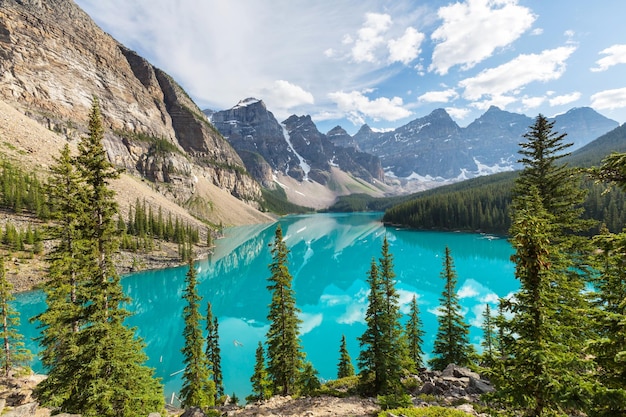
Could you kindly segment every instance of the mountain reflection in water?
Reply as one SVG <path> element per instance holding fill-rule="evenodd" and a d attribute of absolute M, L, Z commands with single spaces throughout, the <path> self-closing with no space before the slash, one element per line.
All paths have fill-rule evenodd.
<path fill-rule="evenodd" d="M 368 291 L 366 277 L 372 258 L 379 259 L 383 236 L 387 236 L 393 256 L 398 289 L 403 312 L 407 313 L 410 300 L 416 294 L 426 334 L 424 352 L 431 352 L 437 328 L 436 313 L 444 283 L 440 276 L 445 246 L 450 247 L 458 277 L 458 292 L 467 323 L 471 325 L 470 341 L 479 345 L 482 335 L 480 328 L 485 304 L 490 303 L 493 310 L 497 309 L 497 299 L 517 290 L 513 264 L 509 261 L 512 250 L 507 240 L 478 234 L 410 231 L 383 227 L 380 213 L 320 214 L 284 217 L 279 220 L 289 251 L 289 269 L 293 276 L 297 303 L 302 312 L 301 340 L 307 356 L 324 380 L 336 378 L 339 346 L 342 334 L 346 335 L 349 352 L 355 364 L 359 353 L 358 337 L 363 333 Z M 201 309 L 206 313 L 206 302 L 211 301 L 214 315 L 218 317 L 225 390 L 242 398 L 249 394 L 257 343 L 264 340 L 268 326 L 266 320 L 270 295 L 266 288 L 276 223 L 226 229 L 224 238 L 218 240 L 214 253 L 208 259 L 197 262 L 199 294 L 203 297 Z M 126 321 L 145 342 L 149 362 L 165 385 L 165 394 L 168 401 L 181 387 L 183 310 L 186 266 L 172 269 L 142 272 L 125 277 L 122 282 L 125 292 L 133 299 L 128 308 L 135 314 Z M 42 311 L 45 305 L 41 291 L 18 294 L 16 304 L 22 316 L 21 332 L 28 338 L 37 337 L 36 324 L 29 323 L 29 318 Z M 29 339 L 28 348 L 36 352 L 37 344 Z M 41 372 L 41 364 L 34 362 L 34 368 Z"/>

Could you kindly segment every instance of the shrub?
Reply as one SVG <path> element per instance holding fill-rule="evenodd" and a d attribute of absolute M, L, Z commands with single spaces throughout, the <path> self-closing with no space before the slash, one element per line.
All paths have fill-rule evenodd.
<path fill-rule="evenodd" d="M 397 416 L 400 415 L 408 417 L 468 417 L 470 415 L 462 411 L 438 406 L 433 407 L 417 408 L 398 408 L 391 410 L 383 411 L 378 414 L 378 417 L 389 417 L 393 415 Z"/>
<path fill-rule="evenodd" d="M 412 400 L 410 395 L 402 393 L 404 394 L 399 394 L 379 395 L 377 398 L 380 407 L 384 410 L 402 408 L 410 407 L 413 405 Z"/>

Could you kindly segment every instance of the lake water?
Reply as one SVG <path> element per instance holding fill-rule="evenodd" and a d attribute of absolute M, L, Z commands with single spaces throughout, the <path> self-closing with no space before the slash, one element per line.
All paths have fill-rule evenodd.
<path fill-rule="evenodd" d="M 279 220 L 289 251 L 289 269 L 293 276 L 297 303 L 302 312 L 301 340 L 307 356 L 324 380 L 336 378 L 341 336 L 346 335 L 349 352 L 355 365 L 359 352 L 358 338 L 363 332 L 368 289 L 366 279 L 372 257 L 379 258 L 383 237 L 387 236 L 393 258 L 403 312 L 408 312 L 408 303 L 416 294 L 426 334 L 423 349 L 427 354 L 431 352 L 437 329 L 436 311 L 444 283 L 440 276 L 445 246 L 450 248 L 458 278 L 457 290 L 467 323 L 471 325 L 470 341 L 478 345 L 481 340 L 482 313 L 487 302 L 495 312 L 498 297 L 506 296 L 518 288 L 510 258 L 513 250 L 506 239 L 481 234 L 410 231 L 384 227 L 380 222 L 381 213 L 362 214 L 321 214 L 285 217 Z M 271 258 L 269 244 L 273 242 L 276 223 L 226 229 L 226 237 L 219 240 L 212 258 L 198 262 L 198 292 L 203 297 L 202 312 L 206 314 L 206 304 L 209 300 L 218 319 L 223 373 L 226 393 L 235 393 L 242 399 L 251 392 L 249 379 L 252 374 L 257 343 L 264 340 L 268 327 L 266 320 L 270 295 L 266 288 Z M 165 394 L 168 401 L 181 387 L 183 310 L 186 266 L 172 269 L 143 272 L 124 277 L 122 284 L 132 301 L 128 308 L 135 313 L 127 322 L 145 342 L 149 362 L 165 385 Z M 31 339 L 37 335 L 36 325 L 29 323 L 29 318 L 45 309 L 42 292 L 36 291 L 17 295 L 16 305 L 21 314 L 21 331 L 26 337 L 28 347 L 35 353 L 39 348 Z M 33 365 L 35 371 L 43 371 L 37 360 Z"/>

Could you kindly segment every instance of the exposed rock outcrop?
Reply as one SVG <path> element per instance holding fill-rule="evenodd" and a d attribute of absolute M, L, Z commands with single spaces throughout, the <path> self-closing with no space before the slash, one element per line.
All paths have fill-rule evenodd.
<path fill-rule="evenodd" d="M 68 140 L 75 141 L 84 132 L 93 96 L 98 97 L 106 131 L 104 144 L 111 161 L 128 172 L 141 176 L 154 183 L 154 187 L 183 206 L 197 194 L 196 184 L 199 177 L 254 206 L 261 198 L 260 185 L 247 173 L 242 160 L 231 146 L 207 120 L 201 111 L 178 84 L 168 75 L 105 33 L 71 0 L 24 1 L 0 0 L 0 98 L 51 129 L 65 135 Z"/>

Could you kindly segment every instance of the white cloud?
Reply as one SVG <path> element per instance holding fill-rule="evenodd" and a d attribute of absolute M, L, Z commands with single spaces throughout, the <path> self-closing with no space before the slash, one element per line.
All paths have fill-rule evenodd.
<path fill-rule="evenodd" d="M 261 90 L 260 95 L 270 110 L 282 116 L 286 116 L 290 109 L 305 104 L 313 104 L 315 100 L 311 93 L 296 85 L 284 80 L 276 80 L 270 88 L 265 88 Z"/>
<path fill-rule="evenodd" d="M 599 52 L 600 55 L 607 55 L 602 58 L 596 61 L 596 67 L 591 68 L 591 71 L 598 72 L 605 71 L 612 66 L 620 64 L 626 64 L 626 44 L 616 44 Z"/>
<path fill-rule="evenodd" d="M 446 107 L 445 109 L 448 114 L 453 118 L 459 120 L 463 120 L 469 115 L 471 111 L 469 109 L 465 108 Z"/>
<path fill-rule="evenodd" d="M 606 90 L 596 93 L 591 96 L 591 107 L 598 110 L 623 108 L 626 107 L 626 88 L 621 88 L 615 89 Z"/>
<path fill-rule="evenodd" d="M 304 335 L 308 333 L 317 327 L 320 326 L 323 320 L 323 313 L 312 314 L 303 312 L 299 314 L 299 319 L 303 321 L 300 326 L 300 335 Z"/>
<path fill-rule="evenodd" d="M 421 51 L 420 48 L 421 44 L 425 37 L 426 36 L 412 27 L 408 27 L 405 32 L 404 35 L 397 39 L 390 40 L 387 44 L 389 52 L 389 62 L 400 62 L 406 65 L 418 57 Z"/>
<path fill-rule="evenodd" d="M 536 28 L 531 31 L 531 35 L 536 36 L 543 34 L 544 30 L 543 28 Z"/>
<path fill-rule="evenodd" d="M 369 117 L 375 120 L 395 121 L 410 116 L 411 112 L 403 107 L 403 100 L 399 97 L 394 97 L 390 99 L 385 97 L 380 97 L 372 100 L 363 94 L 363 92 L 356 91 L 348 92 L 339 91 L 329 94 L 329 98 L 336 103 L 338 107 L 342 112 L 347 113 L 350 120 L 356 124 L 362 124 L 364 121 L 363 117 Z M 371 90 L 367 90 L 364 92 L 371 92 Z"/>
<path fill-rule="evenodd" d="M 543 104 L 546 100 L 546 97 L 539 96 L 533 97 L 524 96 L 521 100 L 523 105 L 524 105 L 524 108 L 529 109 L 536 108 Z"/>
<path fill-rule="evenodd" d="M 574 102 L 580 99 L 582 95 L 580 92 L 574 92 L 572 93 L 553 97 L 549 101 L 550 106 L 555 106 L 569 104 Z"/>
<path fill-rule="evenodd" d="M 513 103 L 518 100 L 514 97 L 503 95 L 496 95 L 489 97 L 491 98 L 482 101 L 478 101 L 470 103 L 470 106 L 483 111 L 489 109 L 491 106 L 495 106 L 501 109 L 505 109 L 508 105 Z"/>
<path fill-rule="evenodd" d="M 418 97 L 419 101 L 431 103 L 440 102 L 446 103 L 457 98 L 459 94 L 453 89 L 449 89 L 441 91 L 433 91 L 425 93 Z"/>
<path fill-rule="evenodd" d="M 376 62 L 377 60 L 375 53 L 378 48 L 385 43 L 383 35 L 389 28 L 391 24 L 391 17 L 387 14 L 367 13 L 365 23 L 362 28 L 358 30 L 358 36 L 351 51 L 354 62 Z"/>
<path fill-rule="evenodd" d="M 530 28 L 535 19 L 529 8 L 517 5 L 517 0 L 469 0 L 463 3 L 459 2 L 440 8 L 438 14 L 443 21 L 442 25 L 435 30 L 431 36 L 434 41 L 439 41 L 434 50 L 430 70 L 442 75 L 446 74 L 450 68 L 456 65 L 461 65 L 464 70 L 471 68 L 492 55 L 497 48 L 501 48 L 511 44 Z"/>
<path fill-rule="evenodd" d="M 539 54 L 523 54 L 508 62 L 497 67 L 485 70 L 474 77 L 463 80 L 458 84 L 465 89 L 463 96 L 469 100 L 478 100 L 485 96 L 496 96 L 515 91 L 534 81 L 548 81 L 558 79 L 564 73 L 566 66 L 565 62 L 576 49 L 573 45 L 544 51 Z"/>

